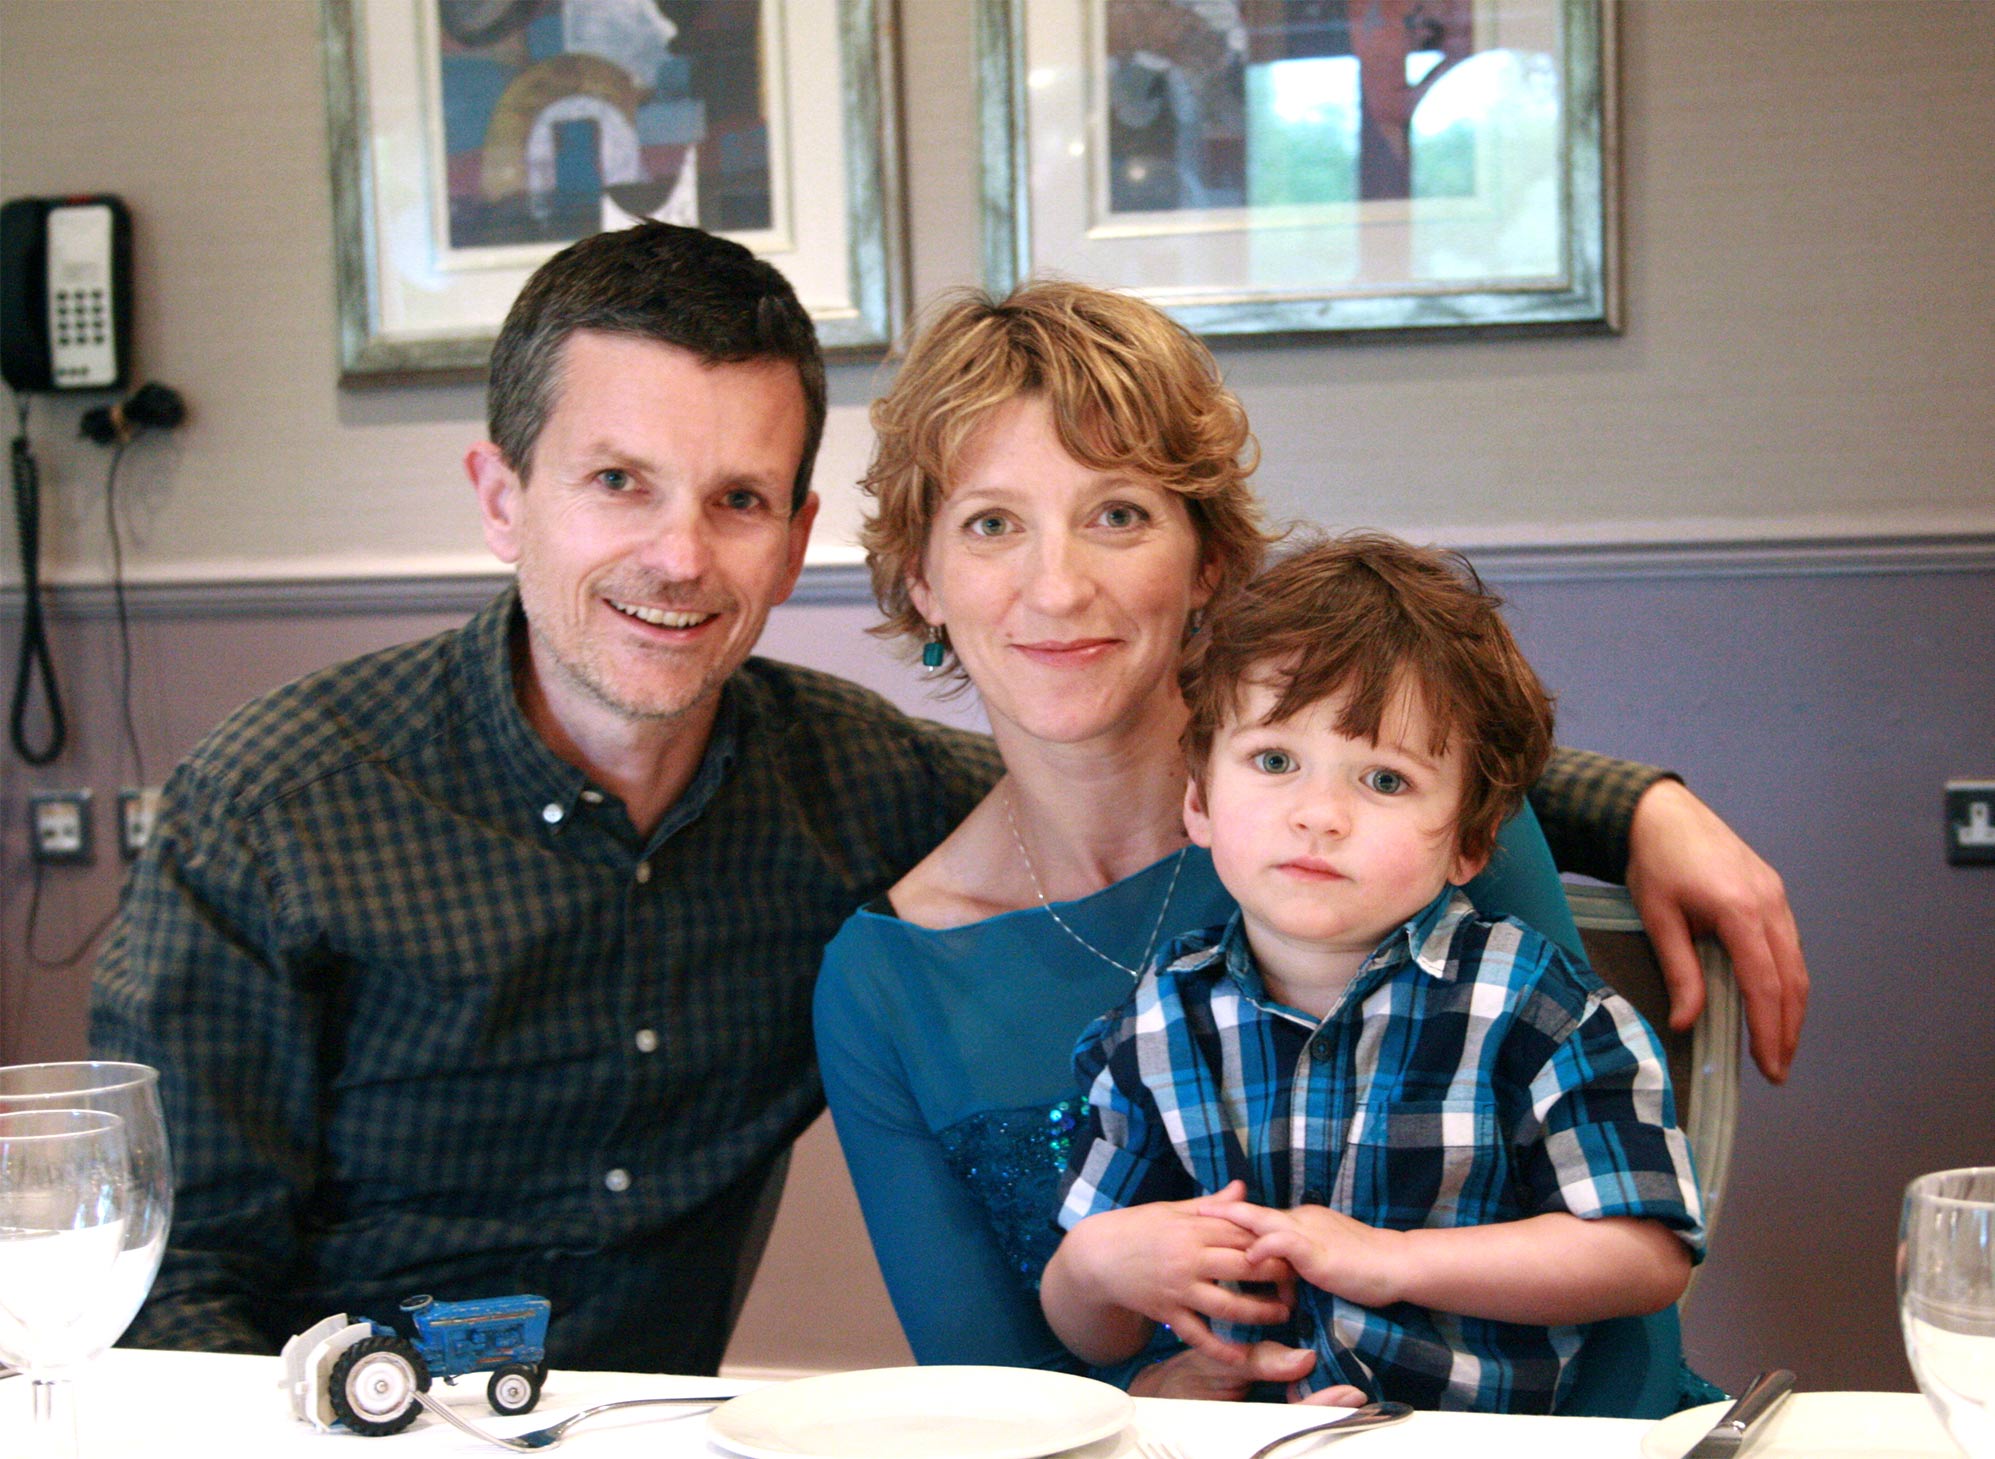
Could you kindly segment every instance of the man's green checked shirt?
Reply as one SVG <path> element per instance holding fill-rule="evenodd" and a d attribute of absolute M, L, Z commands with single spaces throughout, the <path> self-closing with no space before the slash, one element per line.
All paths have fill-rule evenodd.
<path fill-rule="evenodd" d="M 159 1066 L 179 1189 L 169 1256 L 131 1342 L 272 1353 L 286 1337 L 335 1312 L 391 1316 L 401 1298 L 541 1293 L 555 1303 L 549 1356 L 556 1366 L 711 1371 L 725 1342 L 735 1259 L 773 1161 L 822 1108 L 811 1043 L 811 991 L 822 948 L 853 908 L 887 887 L 949 832 L 989 787 L 997 762 L 987 739 L 906 717 L 874 694 L 816 671 L 753 659 L 727 684 L 711 745 L 689 788 L 650 838 L 639 838 L 622 807 L 542 744 L 515 703 L 510 646 L 518 609 L 510 591 L 460 630 L 358 659 L 269 694 L 233 714 L 176 772 L 97 975 L 91 1028 L 95 1053 Z"/>

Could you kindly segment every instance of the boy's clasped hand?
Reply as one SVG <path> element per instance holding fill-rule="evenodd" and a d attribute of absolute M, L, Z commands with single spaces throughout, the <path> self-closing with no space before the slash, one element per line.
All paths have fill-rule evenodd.
<path fill-rule="evenodd" d="M 1302 1224 L 1319 1215 L 1378 1239 L 1373 1276 L 1382 1276 L 1395 1233 L 1370 1228 L 1319 1206 L 1282 1212 L 1247 1202 L 1245 1182 L 1234 1181 L 1217 1194 L 1180 1201 L 1160 1201 L 1104 1212 L 1075 1228 L 1063 1248 L 1071 1261 L 1085 1266 L 1090 1283 L 1126 1310 L 1167 1327 L 1186 1344 L 1236 1368 L 1247 1364 L 1250 1346 L 1215 1334 L 1213 1322 L 1250 1327 L 1277 1327 L 1290 1319 L 1297 1273 L 1330 1291 L 1337 1289 L 1314 1254 L 1323 1251 Z M 1326 1406 L 1356 1406 L 1368 1401 L 1361 1389 L 1335 1385 L 1295 1400 Z M 1290 1348 L 1302 1373 L 1313 1367 L 1313 1353 Z M 1291 1253 L 1308 1250 L 1311 1269 L 1325 1275 L 1310 1275 Z"/>

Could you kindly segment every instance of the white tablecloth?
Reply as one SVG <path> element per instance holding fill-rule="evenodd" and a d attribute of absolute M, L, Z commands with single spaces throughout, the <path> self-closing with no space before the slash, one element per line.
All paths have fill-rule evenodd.
<path fill-rule="evenodd" d="M 86 1459 L 287 1459 L 424 1459 L 428 1456 L 501 1454 L 425 1414 L 403 1433 L 378 1440 L 316 1429 L 292 1418 L 280 1387 L 281 1363 L 273 1358 L 117 1350 L 107 1355 L 80 1384 Z M 1422 1413 L 1403 1424 L 1294 1453 L 1343 1459 L 1457 1459 L 1638 1459 L 1650 1424 L 1636 1421 Z M 543 1426 L 587 1404 L 612 1398 L 742 1390 L 753 1385 L 723 1380 L 556 1370 L 534 1412 L 506 1420 L 486 1407 L 482 1377 L 433 1391 L 481 1427 L 512 1434 Z M 1142 1399 L 1137 1402 L 1137 1429 L 1172 1438 L 1190 1459 L 1242 1459 L 1260 1444 L 1313 1419 L 1285 1407 Z M 724 1459 L 728 1452 L 707 1440 L 705 1416 L 663 1417 L 663 1410 L 641 1409 L 594 1418 L 576 1429 L 561 1451 L 577 1459 Z M 0 1455 L 17 1452 L 28 1420 L 28 1381 L 16 1377 L 0 1383 Z M 1135 1434 L 1128 1433 L 1075 1452 L 1075 1459 L 1135 1459 Z"/>

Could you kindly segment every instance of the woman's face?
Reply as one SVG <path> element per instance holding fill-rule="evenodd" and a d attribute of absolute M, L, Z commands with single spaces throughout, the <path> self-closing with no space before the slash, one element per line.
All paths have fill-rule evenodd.
<path fill-rule="evenodd" d="M 1072 459 L 1058 440 L 1046 401 L 1029 395 L 1007 403 L 972 437 L 932 527 L 921 580 L 909 585 L 914 604 L 930 623 L 947 628 L 951 646 L 980 693 L 994 726 L 1008 724 L 1033 737 L 1057 743 L 1081 743 L 1157 721 L 1175 735 L 1179 701 L 1175 676 L 1188 616 L 1208 599 L 1200 544 L 1182 497 L 1146 478 L 1121 472 L 1099 472 Z"/>

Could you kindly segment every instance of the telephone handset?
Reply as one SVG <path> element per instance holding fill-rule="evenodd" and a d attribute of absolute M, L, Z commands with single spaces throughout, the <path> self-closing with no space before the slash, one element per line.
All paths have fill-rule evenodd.
<path fill-rule="evenodd" d="M 131 222 L 128 210 L 115 195 L 95 195 L 66 198 L 23 198 L 0 205 L 0 372 L 16 392 L 109 390 L 123 387 L 130 373 L 131 309 Z"/>
<path fill-rule="evenodd" d="M 67 725 L 45 628 L 39 574 L 39 475 L 26 432 L 29 396 L 39 392 L 107 391 L 122 388 L 130 372 L 131 318 L 131 221 L 123 202 L 110 194 L 59 198 L 22 198 L 0 204 L 0 374 L 15 393 L 21 429 L 11 442 L 10 461 L 22 570 L 21 635 L 9 720 L 12 747 L 30 764 L 47 765 L 59 756 L 67 742 Z M 44 705 L 41 742 L 30 740 L 30 702 L 38 683 Z"/>

